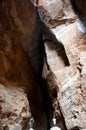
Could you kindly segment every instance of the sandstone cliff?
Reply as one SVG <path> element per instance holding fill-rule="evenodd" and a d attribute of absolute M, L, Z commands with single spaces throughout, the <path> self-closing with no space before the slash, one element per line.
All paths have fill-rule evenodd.
<path fill-rule="evenodd" d="M 57 116 L 57 120 L 58 118 L 58 117 L 63 115 L 64 120 L 66 127 L 66 129 L 70 130 L 73 129 L 79 129 L 81 130 L 86 129 L 86 80 L 85 82 L 86 76 L 86 71 L 85 73 L 86 67 L 86 34 L 79 31 L 78 28 L 77 21 L 78 21 L 76 16 L 73 11 L 70 3 L 66 0 L 64 2 L 62 1 L 56 0 L 58 1 L 53 0 L 52 2 L 49 0 L 44 1 L 40 0 L 40 4 L 39 6 L 42 17 L 46 25 L 50 27 L 52 31 L 55 35 L 59 41 L 61 41 L 65 48 L 69 63 L 69 66 L 67 66 L 57 52 L 58 48 L 57 46 L 53 47 L 52 44 L 50 47 L 51 42 L 49 42 L 49 41 L 45 43 L 45 47 L 47 58 L 48 63 L 52 72 L 54 73 L 56 77 L 55 81 L 56 81 L 58 87 L 57 92 L 58 93 L 57 100 L 57 104 L 55 99 L 55 101 L 53 101 L 53 104 L 55 108 L 55 113 Z M 61 117 L 58 121 L 58 126 L 60 121 L 61 123 Z M 53 82 L 51 87 L 53 87 L 55 86 Z M 59 108 L 61 111 L 61 113 L 59 114 Z M 60 122 L 60 126 L 61 128 L 61 124 Z M 51 93 L 51 88 L 50 91 Z M 59 106 L 58 104 L 59 101 Z M 60 115 L 61 114 L 62 112 L 62 115 Z"/>
<path fill-rule="evenodd" d="M 35 116 L 34 117 L 36 121 L 36 130 L 38 126 L 39 125 L 42 130 L 43 126 L 38 124 L 44 124 L 41 122 L 44 122 L 45 128 L 46 124 L 46 120 L 43 108 L 39 86 L 39 82 L 37 78 L 38 68 L 39 64 L 39 57 L 36 57 L 38 56 L 39 52 L 35 53 L 37 51 L 33 51 L 35 47 L 36 49 L 34 50 L 39 50 L 37 49 L 38 44 L 37 39 L 40 36 L 35 36 L 36 32 L 34 31 L 37 30 L 36 21 L 36 15 L 35 8 L 31 2 L 27 0 L 22 1 L 22 2 L 18 0 L 14 1 L 15 0 L 3 0 L 5 1 L 0 1 L 0 130 L 24 130 L 29 128 L 29 127 L 28 123 L 31 116 Z M 33 63 L 33 56 L 36 63 L 37 64 Z"/>
<path fill-rule="evenodd" d="M 29 130 L 29 121 L 32 116 L 35 120 L 34 129 L 37 130 L 46 130 L 49 124 L 49 122 L 52 127 L 52 122 L 53 114 L 55 114 L 57 121 L 57 125 L 63 130 L 86 130 L 86 71 L 86 35 L 78 30 L 77 25 L 77 18 L 73 11 L 71 6 L 68 0 L 61 1 L 59 0 L 39 0 L 39 10 L 41 18 L 44 24 L 40 24 L 40 20 L 38 20 L 35 5 L 35 0 L 30 1 L 30 0 L 13 0 L 1 0 L 0 3 L 0 130 Z"/>

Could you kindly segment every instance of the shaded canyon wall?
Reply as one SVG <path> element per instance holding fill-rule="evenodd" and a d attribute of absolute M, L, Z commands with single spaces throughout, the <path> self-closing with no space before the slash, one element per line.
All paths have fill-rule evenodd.
<path fill-rule="evenodd" d="M 48 122 L 47 123 L 47 118 L 49 118 L 50 124 L 52 127 L 52 118 L 54 113 L 58 121 L 57 122 L 58 126 L 62 128 L 62 130 L 85 130 L 86 128 L 86 71 L 86 44 L 85 42 L 86 38 L 85 34 L 79 31 L 77 27 L 77 17 L 74 13 L 70 4 L 68 0 L 61 1 L 57 0 L 49 1 L 51 0 L 39 0 L 39 11 L 42 19 L 45 24 L 40 24 L 40 21 L 37 21 L 37 16 L 35 7 L 30 0 L 23 0 L 22 2 L 19 0 L 1 0 L 0 3 L 0 130 L 25 130 L 29 129 L 29 124 L 28 126 L 29 118 L 33 116 L 35 120 L 34 129 L 39 130 L 39 129 L 46 130 Z M 45 47 L 45 53 L 42 47 L 43 42 Z M 42 76 L 40 72 L 42 68 L 43 63 L 43 69 Z M 40 87 L 40 86 L 44 88 L 42 93 Z M 41 86 L 40 80 L 43 82 L 43 86 Z M 49 114 L 49 117 L 46 117 L 46 114 Z"/>

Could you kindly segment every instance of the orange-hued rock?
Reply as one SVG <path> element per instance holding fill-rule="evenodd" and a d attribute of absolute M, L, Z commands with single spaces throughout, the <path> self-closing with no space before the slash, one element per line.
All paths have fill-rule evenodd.
<path fill-rule="evenodd" d="M 63 130 L 73 130 L 77 129 L 84 130 L 86 129 L 86 35 L 78 30 L 77 25 L 76 16 L 73 12 L 70 4 L 68 0 L 60 1 L 62 0 L 39 0 L 39 12 L 42 19 L 46 25 L 40 24 L 40 20 L 38 20 L 37 14 L 35 6 L 36 0 L 20 0 L 1 0 L 0 3 L 0 130 L 25 130 L 29 129 L 28 123 L 31 116 L 35 119 L 34 129 L 39 130 L 46 130 L 50 120 L 50 125 L 52 126 L 51 120 L 54 113 L 57 119 L 58 125 Z M 40 71 L 40 67 L 42 70 L 42 63 L 43 65 L 43 72 L 41 78 Z M 41 45 L 43 45 L 44 42 L 45 48 L 45 52 Z M 44 86 L 40 86 L 41 82 L 42 81 Z M 46 27 L 46 26 L 50 27 L 51 31 Z M 40 79 L 43 78 L 43 80 L 38 80 L 40 75 Z M 43 60 L 43 54 L 44 56 L 44 63 Z M 40 88 L 42 87 L 42 91 Z"/>
<path fill-rule="evenodd" d="M 40 54 L 37 50 L 37 48 L 38 44 L 37 39 L 39 40 L 38 36 L 34 35 L 38 33 L 34 32 L 39 30 L 36 25 L 36 15 L 35 8 L 31 2 L 27 0 L 23 0 L 22 2 L 19 0 L 5 0 L 0 2 L 0 85 L 0 115 L 0 130 L 6 130 L 4 129 L 15 130 L 24 130 L 29 128 L 28 123 L 29 120 L 32 115 L 34 117 L 36 122 L 34 127 L 37 129 L 42 129 L 46 127 L 47 127 L 46 120 L 44 112 L 43 103 L 41 97 L 39 84 L 37 80 L 37 77 L 36 72 L 39 70 L 39 58 L 36 56 Z M 38 59 L 34 59 L 37 57 Z M 32 62 L 35 61 L 35 63 Z"/>

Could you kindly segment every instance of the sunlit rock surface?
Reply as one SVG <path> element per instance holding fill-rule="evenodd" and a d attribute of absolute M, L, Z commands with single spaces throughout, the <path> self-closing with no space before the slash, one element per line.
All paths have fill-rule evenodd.
<path fill-rule="evenodd" d="M 69 67 L 64 65 L 62 60 L 57 56 L 56 51 L 53 51 L 46 47 L 47 51 L 46 50 L 47 54 L 48 62 L 52 70 L 57 78 L 58 86 L 59 86 L 58 99 L 62 113 L 64 117 L 66 126 L 68 130 L 73 129 L 75 130 L 76 129 L 80 128 L 85 129 L 86 127 L 86 71 L 85 73 L 86 67 L 86 45 L 85 40 L 86 42 L 86 36 L 77 29 L 77 23 L 75 22 L 76 23 L 65 25 L 63 25 L 53 29 L 51 29 L 56 36 L 63 44 L 65 48 L 67 56 L 69 60 L 70 65 Z"/>
<path fill-rule="evenodd" d="M 66 29 L 63 33 L 63 34 L 59 36 L 60 41 L 61 40 L 65 47 L 69 61 L 70 61 L 70 66 L 69 68 L 65 68 L 65 70 L 60 70 L 63 71 L 63 75 L 62 72 L 57 73 L 57 78 L 58 78 L 60 74 L 60 77 L 64 77 L 64 79 L 63 80 L 59 80 L 59 85 L 60 89 L 59 96 L 59 101 L 62 108 L 63 115 L 64 115 L 67 128 L 70 129 L 77 127 L 78 128 L 86 128 L 86 93 L 86 58 L 86 42 L 85 44 L 86 39 L 86 35 L 78 30 L 77 26 L 77 22 L 74 23 L 69 25 L 68 25 Z"/>
<path fill-rule="evenodd" d="M 31 116 L 33 116 L 35 120 L 34 128 L 37 130 L 43 130 L 47 129 L 47 122 L 44 111 L 43 104 L 43 100 L 40 91 L 39 86 L 39 82 L 37 78 L 38 71 L 40 66 L 40 60 L 39 41 L 40 33 L 39 24 L 36 23 L 36 11 L 34 5 L 30 1 L 26 0 L 21 1 L 19 0 L 10 0 L 8 1 L 1 1 L 0 4 L 0 130 L 25 130 L 29 129 L 28 122 Z M 64 2 L 57 0 L 49 1 L 51 0 L 39 0 L 39 9 L 42 19 L 47 26 L 51 28 L 51 30 L 56 37 L 58 39 L 62 42 L 63 46 L 59 49 L 58 45 L 54 44 L 60 42 L 56 42 L 55 37 L 53 42 L 53 36 L 49 35 L 44 40 L 45 49 L 47 61 L 49 69 L 45 63 L 44 70 L 44 78 L 48 85 L 45 86 L 46 87 L 48 86 L 49 94 L 52 101 L 53 107 L 54 108 L 59 127 L 63 130 L 73 130 L 77 129 L 84 130 L 86 129 L 86 42 L 86 38 L 85 34 L 79 31 L 77 27 L 77 23 L 75 14 L 74 14 L 68 1 L 66 0 Z M 65 59 L 66 61 L 68 57 L 69 64 L 66 64 Z M 60 54 L 65 54 L 62 59 Z M 64 53 L 64 47 L 66 52 Z"/>
<path fill-rule="evenodd" d="M 49 44 L 51 44 L 51 41 L 47 43 L 45 43 L 45 47 L 47 58 L 48 63 L 52 71 L 55 75 L 57 79 L 56 82 L 59 89 L 57 89 L 58 95 L 58 99 L 61 111 L 64 118 L 66 127 L 69 130 L 74 129 L 86 129 L 86 70 L 86 34 L 78 30 L 77 20 L 76 17 L 71 9 L 71 7 L 68 1 L 65 1 L 65 4 L 61 2 L 58 3 L 58 2 L 54 1 L 50 2 L 49 0 L 45 1 L 41 1 L 40 4 L 40 11 L 42 11 L 42 15 L 47 26 L 48 26 L 52 29 L 51 30 L 55 35 L 62 43 L 64 45 L 69 62 L 70 65 L 69 66 L 65 65 L 62 59 L 57 53 L 57 48 L 51 49 L 53 48 L 50 48 Z M 58 22 L 52 26 L 52 25 L 49 20 L 52 19 L 56 18 L 60 19 L 59 18 L 60 15 L 62 20 L 63 19 L 62 13 L 64 13 L 67 16 L 63 18 L 66 18 L 67 18 L 66 22 L 60 23 L 59 27 L 58 24 Z M 57 118 L 58 116 L 58 110 L 57 108 L 56 112 Z M 56 9 L 57 8 L 57 2 L 58 4 L 59 7 L 60 5 L 59 9 Z M 63 6 L 64 5 L 64 11 L 62 12 Z M 41 10 L 45 9 L 45 11 L 44 12 Z M 52 16 L 53 12 L 55 14 Z M 54 11 L 55 8 L 56 11 Z M 47 14 L 45 13 L 46 11 L 47 13 Z M 57 14 L 57 18 L 56 15 L 56 13 Z M 70 23 L 69 21 L 70 18 Z M 57 25 L 56 27 L 54 26 Z M 49 14 L 49 18 L 48 16 Z"/>
<path fill-rule="evenodd" d="M 51 27 L 55 27 L 62 24 L 66 24 L 70 23 L 74 21 L 76 16 L 74 14 L 70 4 L 69 5 L 69 1 L 67 0 L 61 1 L 63 0 L 51 0 L 53 1 L 47 0 L 39 0 L 39 7 L 40 13 L 42 16 L 42 18 L 45 24 L 51 28 Z"/>

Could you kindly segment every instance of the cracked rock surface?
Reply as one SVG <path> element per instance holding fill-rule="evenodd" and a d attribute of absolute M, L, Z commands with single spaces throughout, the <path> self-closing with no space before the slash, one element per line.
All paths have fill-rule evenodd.
<path fill-rule="evenodd" d="M 38 29 L 39 25 L 36 22 L 36 12 L 35 7 L 30 1 L 26 0 L 10 0 L 1 0 L 0 3 L 0 130 L 25 130 L 29 129 L 28 122 L 31 116 L 33 116 L 36 122 L 33 129 L 40 130 L 47 130 L 47 122 L 46 117 L 44 112 L 43 103 L 44 103 L 40 92 L 39 86 L 39 82 L 37 78 L 37 74 L 39 69 L 41 60 L 40 59 L 39 45 L 38 45 L 40 33 L 40 29 Z M 77 25 L 77 20 L 75 15 L 72 10 L 72 9 L 68 0 L 64 0 L 64 2 L 59 0 L 52 0 L 52 2 L 49 0 L 40 0 L 39 5 L 39 10 L 41 15 L 44 22 L 50 29 L 53 34 L 49 33 L 43 35 L 47 62 L 48 66 L 44 63 L 44 75 L 43 75 L 47 85 L 44 87 L 48 87 L 48 90 L 50 97 L 58 123 L 58 126 L 63 130 L 86 130 L 86 35 L 78 30 Z"/>
<path fill-rule="evenodd" d="M 69 66 L 65 65 L 62 59 L 57 53 L 58 47 L 55 46 L 53 50 L 52 47 L 48 44 L 51 44 L 51 41 L 49 41 L 45 43 L 45 47 L 47 58 L 48 63 L 52 72 L 54 73 L 56 77 L 55 80 L 59 89 L 57 89 L 58 96 L 57 99 L 59 103 L 62 114 L 64 118 L 66 127 L 69 130 L 81 129 L 80 130 L 86 129 L 86 34 L 79 31 L 77 25 L 77 20 L 75 14 L 74 14 L 68 1 L 66 0 L 65 1 L 63 4 L 62 1 L 56 0 L 58 1 L 53 0 L 51 3 L 49 0 L 43 1 L 41 0 L 39 7 L 40 7 L 40 11 L 42 11 L 43 16 L 45 24 L 50 27 L 52 32 L 54 33 L 57 39 L 59 39 L 64 46 L 69 63 Z M 58 18 L 59 21 L 59 16 L 61 16 L 61 20 L 63 20 L 63 18 L 67 18 L 67 21 L 62 23 L 60 21 L 60 26 L 57 21 L 57 25 L 56 25 L 53 23 L 54 26 L 50 23 L 51 19 Z M 55 110 L 57 116 L 58 118 L 58 106 Z M 58 10 L 57 7 L 57 2 L 60 7 Z M 65 17 L 61 13 L 66 14 L 66 17 Z M 70 21 L 72 22 L 68 22 L 69 19 L 73 19 L 71 20 Z M 56 14 L 59 15 L 56 18 Z M 57 12 L 53 11 L 55 9 L 57 10 L 55 11 Z M 52 16 L 53 12 L 55 14 Z M 74 18 L 76 20 L 72 21 Z M 44 13 L 43 10 L 43 9 L 45 9 Z M 47 13 L 47 14 L 45 13 L 46 11 Z M 55 103 L 54 100 L 53 103 Z M 63 8 L 64 5 L 64 10 Z M 49 18 L 48 16 L 49 14 Z"/>

